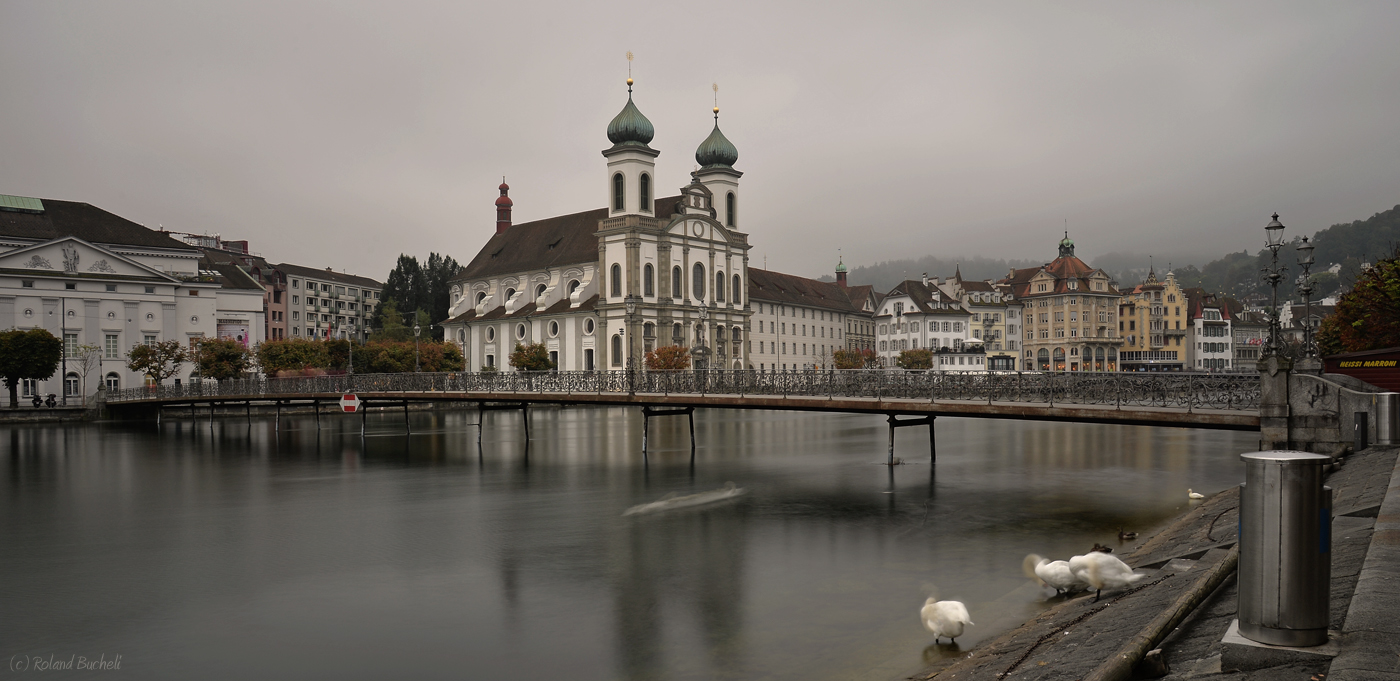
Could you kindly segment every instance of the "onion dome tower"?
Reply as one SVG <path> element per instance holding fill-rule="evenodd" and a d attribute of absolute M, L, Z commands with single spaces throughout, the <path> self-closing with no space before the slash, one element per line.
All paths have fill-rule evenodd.
<path fill-rule="evenodd" d="M 614 145 L 602 152 L 607 161 L 607 197 L 610 216 L 634 214 L 653 215 L 655 159 L 660 153 L 648 146 L 655 133 L 653 125 L 637 108 L 632 97 L 633 79 L 629 76 L 626 81 L 628 88 L 628 99 L 622 110 L 612 119 L 607 128 L 607 137 Z"/>
<path fill-rule="evenodd" d="M 503 181 L 499 186 L 500 196 L 495 202 L 497 214 L 496 229 L 497 235 L 504 232 L 512 225 L 512 217 L 511 217 L 513 202 L 508 196 L 509 186 L 505 182 L 503 177 Z"/>
<path fill-rule="evenodd" d="M 1069 239 L 1066 230 L 1064 239 L 1059 242 L 1059 257 L 1073 257 L 1075 248 L 1073 241 Z"/>
<path fill-rule="evenodd" d="M 732 167 L 739 157 L 737 149 L 718 128 L 717 83 L 711 87 L 716 92 L 716 103 L 712 111 L 714 118 L 714 126 L 710 134 L 697 148 L 695 158 L 700 167 L 695 176 L 712 192 L 717 217 L 728 228 L 737 230 L 739 226 L 737 213 L 738 193 L 738 181 L 743 174 Z"/>

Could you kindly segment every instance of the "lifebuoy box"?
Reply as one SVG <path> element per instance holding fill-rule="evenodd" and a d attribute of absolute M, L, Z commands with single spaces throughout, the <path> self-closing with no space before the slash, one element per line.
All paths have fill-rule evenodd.
<path fill-rule="evenodd" d="M 340 405 L 343 411 L 347 413 L 353 413 L 358 411 L 361 406 L 361 402 L 357 395 L 353 394 L 344 394 L 340 400 Z"/>

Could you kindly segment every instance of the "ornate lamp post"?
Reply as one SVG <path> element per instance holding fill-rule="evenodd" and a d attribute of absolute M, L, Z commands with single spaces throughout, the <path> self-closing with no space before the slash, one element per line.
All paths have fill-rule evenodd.
<path fill-rule="evenodd" d="M 421 370 L 419 354 L 419 339 L 421 332 L 421 326 L 415 322 L 413 329 L 415 340 L 415 372 L 420 372 Z"/>
<path fill-rule="evenodd" d="M 1310 243 L 1308 237 L 1304 236 L 1297 248 L 1298 264 L 1304 268 L 1297 287 L 1298 293 L 1303 296 L 1305 307 L 1303 355 L 1307 358 L 1315 357 L 1315 352 L 1311 322 L 1310 303 L 1310 297 L 1314 288 L 1310 280 L 1310 267 L 1315 262 L 1313 257 L 1314 245 Z"/>
<path fill-rule="evenodd" d="M 1283 234 L 1284 226 L 1278 221 L 1278 213 L 1274 213 L 1271 221 L 1266 227 L 1266 244 L 1272 255 L 1271 265 L 1263 269 L 1264 280 L 1268 282 L 1272 290 L 1272 307 L 1270 313 L 1270 325 L 1268 343 L 1264 350 L 1263 355 L 1282 353 L 1281 330 L 1278 305 L 1278 285 L 1287 272 L 1286 266 L 1279 264 L 1278 253 L 1283 243 Z"/>
<path fill-rule="evenodd" d="M 636 340 L 635 335 L 636 317 L 641 298 L 633 294 L 625 296 L 624 303 L 627 317 L 623 334 L 627 349 L 626 366 L 629 395 L 634 393 L 635 347 Z M 633 333 L 629 334 L 625 333 L 627 328 L 632 328 Z"/>

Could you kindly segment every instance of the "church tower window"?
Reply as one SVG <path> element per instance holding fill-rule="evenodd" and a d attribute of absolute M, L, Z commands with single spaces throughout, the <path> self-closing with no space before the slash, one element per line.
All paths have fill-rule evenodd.
<path fill-rule="evenodd" d="M 682 276 L 683 278 L 681 267 L 678 265 L 673 267 L 672 274 L 672 287 L 671 294 L 672 298 L 682 298 Z"/>
<path fill-rule="evenodd" d="M 641 211 L 651 211 L 650 198 L 650 176 L 644 172 L 640 177 L 639 186 L 639 207 Z"/>
<path fill-rule="evenodd" d="M 723 272 L 715 272 L 715 288 L 714 295 L 716 301 L 723 301 L 725 298 L 725 278 Z"/>
<path fill-rule="evenodd" d="M 613 175 L 613 211 L 621 211 L 625 210 L 625 177 L 620 173 Z"/>
<path fill-rule="evenodd" d="M 643 272 L 643 292 L 644 296 L 654 296 L 654 267 L 650 264 L 645 264 Z"/>
<path fill-rule="evenodd" d="M 618 298 L 622 297 L 622 273 L 620 265 L 615 263 L 610 269 L 611 287 L 611 297 Z"/>
<path fill-rule="evenodd" d="M 734 227 L 736 218 L 735 194 L 733 192 L 729 192 L 726 196 L 726 225 L 730 227 Z"/>
<path fill-rule="evenodd" d="M 704 298 L 705 288 L 706 283 L 704 267 L 701 263 L 695 263 L 693 270 L 693 288 L 692 293 L 695 298 L 700 299 Z"/>

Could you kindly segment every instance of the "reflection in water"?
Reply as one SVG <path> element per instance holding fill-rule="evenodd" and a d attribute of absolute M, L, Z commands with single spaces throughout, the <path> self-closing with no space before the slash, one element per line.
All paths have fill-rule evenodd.
<path fill-rule="evenodd" d="M 1183 508 L 1187 486 L 1213 493 L 1242 477 L 1237 454 L 1254 448 L 1255 433 L 939 418 L 939 465 L 910 454 L 901 466 L 884 466 L 886 427 L 883 416 L 697 411 L 698 454 L 692 462 L 685 419 L 653 419 L 648 461 L 641 456 L 641 415 L 624 409 L 532 409 L 528 442 L 519 411 L 486 412 L 479 447 L 476 412 L 417 412 L 408 436 L 400 414 L 370 415 L 368 437 L 360 438 L 359 417 L 283 418 L 280 433 L 269 420 L 167 421 L 162 427 L 117 424 L 7 429 L 0 520 L 0 572 L 13 587 L 0 590 L 0 654 L 118 654 L 141 678 L 533 678 L 562 675 L 572 679 L 894 678 L 936 658 L 959 654 L 1038 612 L 1047 598 L 1020 575 L 1027 552 L 1061 559 L 1116 539 L 1120 525 L 1148 534 Z M 976 623 L 953 645 L 933 645 L 916 614 L 932 593 L 966 603 Z M 749 493 L 721 504 L 624 518 L 624 510 L 670 494 L 685 496 L 720 489 L 729 480 Z M 901 430 L 898 453 L 929 451 L 923 428 Z"/>

